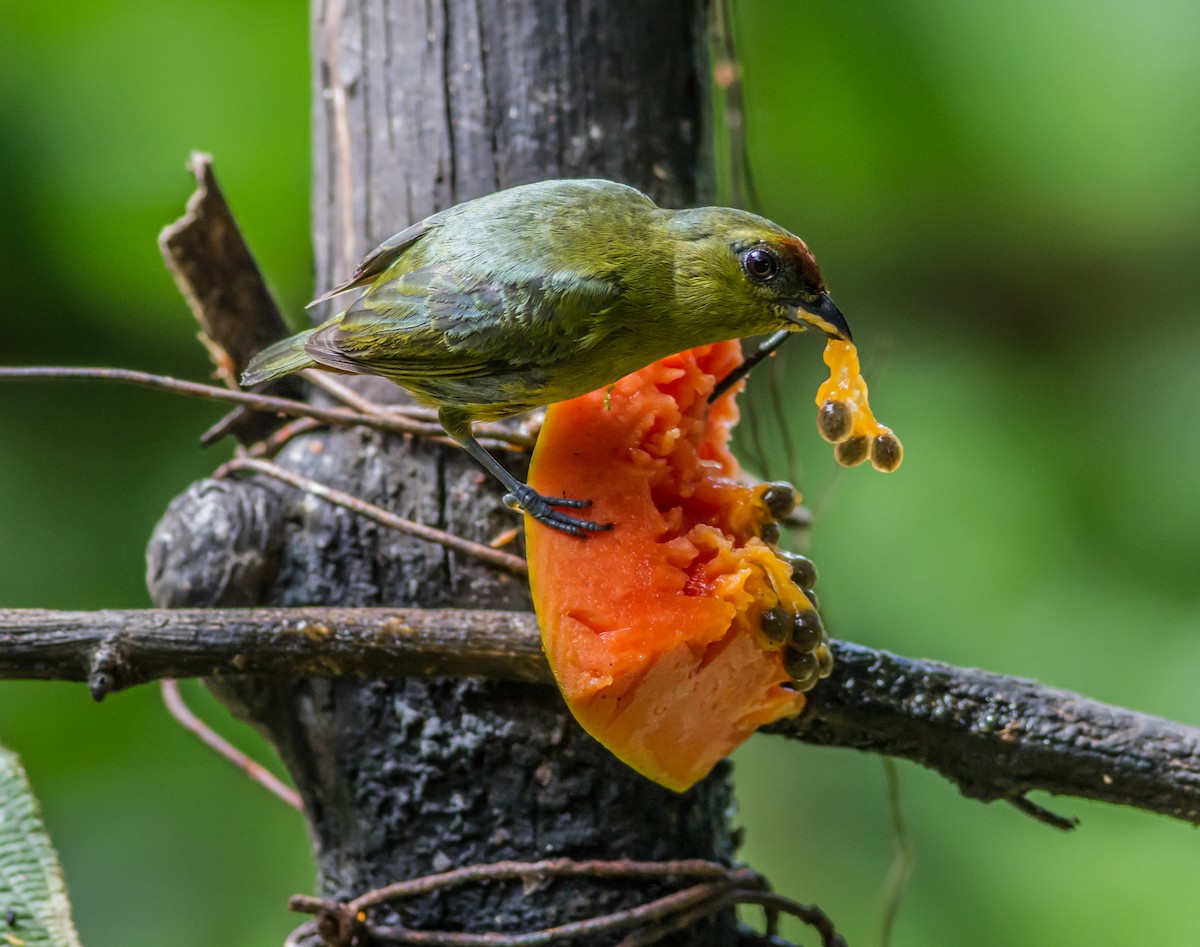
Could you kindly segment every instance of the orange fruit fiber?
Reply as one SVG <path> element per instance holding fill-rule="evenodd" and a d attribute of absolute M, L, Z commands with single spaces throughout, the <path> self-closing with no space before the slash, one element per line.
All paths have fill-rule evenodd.
<path fill-rule="evenodd" d="M 805 697 L 789 684 L 779 648 L 761 635 L 759 618 L 766 607 L 808 607 L 787 566 L 757 534 L 771 517 L 754 486 L 739 481 L 739 468 L 727 445 L 737 417 L 733 391 L 708 406 L 712 386 L 742 360 L 738 342 L 727 342 L 695 349 L 661 360 L 605 389 L 549 407 L 531 464 L 529 483 L 545 495 L 591 498 L 588 518 L 614 523 L 614 529 L 580 540 L 527 519 L 526 528 L 530 578 L 546 655 L 568 706 L 583 728 L 634 769 L 677 792 L 688 789 L 761 725 L 801 711 Z"/>

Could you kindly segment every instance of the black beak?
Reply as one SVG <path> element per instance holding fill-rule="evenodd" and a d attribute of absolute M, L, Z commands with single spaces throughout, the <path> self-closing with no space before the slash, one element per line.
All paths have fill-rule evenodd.
<path fill-rule="evenodd" d="M 814 302 L 800 301 L 795 303 L 797 310 L 796 315 L 799 320 L 809 324 L 818 329 L 831 338 L 852 342 L 852 333 L 843 315 L 827 294 L 823 293 Z"/>

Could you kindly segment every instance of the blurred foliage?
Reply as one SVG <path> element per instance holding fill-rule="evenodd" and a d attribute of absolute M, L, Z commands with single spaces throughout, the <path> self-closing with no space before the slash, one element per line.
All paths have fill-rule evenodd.
<path fill-rule="evenodd" d="M 772 471 L 787 468 L 779 421 L 795 441 L 800 485 L 819 517 L 810 540 L 833 633 L 875 646 L 1031 677 L 1153 713 L 1200 724 L 1200 529 L 1197 353 L 1200 349 L 1192 264 L 1200 239 L 1200 7 L 1188 2 L 975 4 L 738 0 L 733 21 L 745 71 L 747 139 L 763 212 L 806 236 L 859 340 L 876 413 L 903 437 L 908 457 L 895 476 L 838 469 L 814 430 L 812 396 L 822 375 L 817 339 L 796 339 L 754 379 L 748 411 Z M 283 306 L 297 317 L 312 288 L 308 231 L 308 47 L 306 11 L 295 3 L 173 2 L 18 4 L 0 5 L 0 276 L 6 289 L 0 363 L 111 364 L 204 378 L 209 368 L 186 309 L 161 265 L 153 238 L 191 192 L 182 164 L 192 147 L 214 151 L 219 178 Z M 312 886 L 302 820 L 227 768 L 166 719 L 153 687 L 114 696 L 96 708 L 79 685 L 0 684 L 0 740 L 21 753 L 62 856 L 82 938 L 87 947 L 279 943 L 289 926 L 285 895 Z M 1084 824 L 1064 837 L 1007 808 L 966 801 L 939 778 L 902 764 L 901 796 L 917 860 L 894 944 L 1194 943 L 1200 933 L 1200 851 L 1192 830 L 1161 818 L 1067 800 L 1047 801 Z M 151 393 L 100 386 L 5 383 L 0 390 L 0 605 L 63 608 L 144 607 L 141 549 L 170 497 L 227 455 L 194 446 L 220 409 Z M 880 893 L 893 850 L 882 765 L 869 756 L 789 745 L 761 736 L 737 754 L 744 855 L 787 893 L 824 905 L 857 946 L 879 943 Z M 192 683 L 186 691 L 231 737 L 266 757 L 270 752 Z"/>
<path fill-rule="evenodd" d="M 218 177 L 285 309 L 299 314 L 310 289 L 307 15 L 302 4 L 131 0 L 46 6 L 0 1 L 0 279 L 6 289 L 0 363 L 120 365 L 204 380 L 210 369 L 189 312 L 162 264 L 155 241 L 159 228 L 179 216 L 193 184 L 183 165 L 192 147 L 214 151 Z M 297 920 L 285 909 L 288 894 L 312 889 L 311 859 L 302 818 L 257 789 L 168 719 L 154 686 L 115 695 L 97 708 L 80 685 L 0 683 L 0 741 L 21 754 L 60 854 L 85 947 L 279 944 Z M 152 526 L 175 493 L 228 456 L 228 447 L 202 452 L 195 441 L 223 409 L 135 389 L 83 384 L 4 385 L 0 387 L 0 603 L 5 607 L 99 608 L 147 606 L 142 552 Z M 271 751 L 190 681 L 184 691 L 228 736 L 268 760 Z"/>

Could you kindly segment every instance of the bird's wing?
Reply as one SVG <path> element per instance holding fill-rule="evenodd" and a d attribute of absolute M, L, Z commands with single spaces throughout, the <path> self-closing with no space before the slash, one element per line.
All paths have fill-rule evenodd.
<path fill-rule="evenodd" d="M 315 359 L 336 368 L 354 364 L 357 371 L 396 377 L 446 375 L 469 377 L 560 362 L 603 337 L 608 320 L 598 318 L 618 304 L 623 290 L 619 278 L 572 273 L 504 279 L 465 274 L 445 264 L 434 264 L 386 279 L 370 289 L 336 322 L 317 332 L 306 348 Z"/>
<path fill-rule="evenodd" d="M 426 234 L 436 225 L 438 215 L 433 215 L 397 233 L 369 253 L 358 265 L 350 279 L 345 281 L 313 300 L 306 308 L 310 308 L 346 291 L 368 285 L 379 277 L 403 255 L 418 239 Z"/>

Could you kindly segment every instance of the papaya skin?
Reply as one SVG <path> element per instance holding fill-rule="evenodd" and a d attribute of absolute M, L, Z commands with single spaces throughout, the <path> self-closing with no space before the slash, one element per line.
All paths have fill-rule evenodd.
<path fill-rule="evenodd" d="M 742 362 L 738 343 L 708 345 L 663 359 L 596 392 L 549 407 L 530 468 L 530 484 L 547 496 L 573 491 L 592 498 L 595 516 L 616 524 L 612 530 L 581 541 L 554 530 L 526 528 L 530 578 L 546 655 L 567 704 L 583 728 L 636 771 L 678 792 L 689 788 L 760 726 L 801 711 L 806 701 L 784 667 L 785 646 L 763 632 L 762 614 L 772 608 L 799 614 L 812 606 L 791 577 L 791 567 L 760 534 L 772 519 L 761 488 L 744 482 L 727 442 L 738 415 L 733 390 L 707 404 L 715 383 Z"/>

